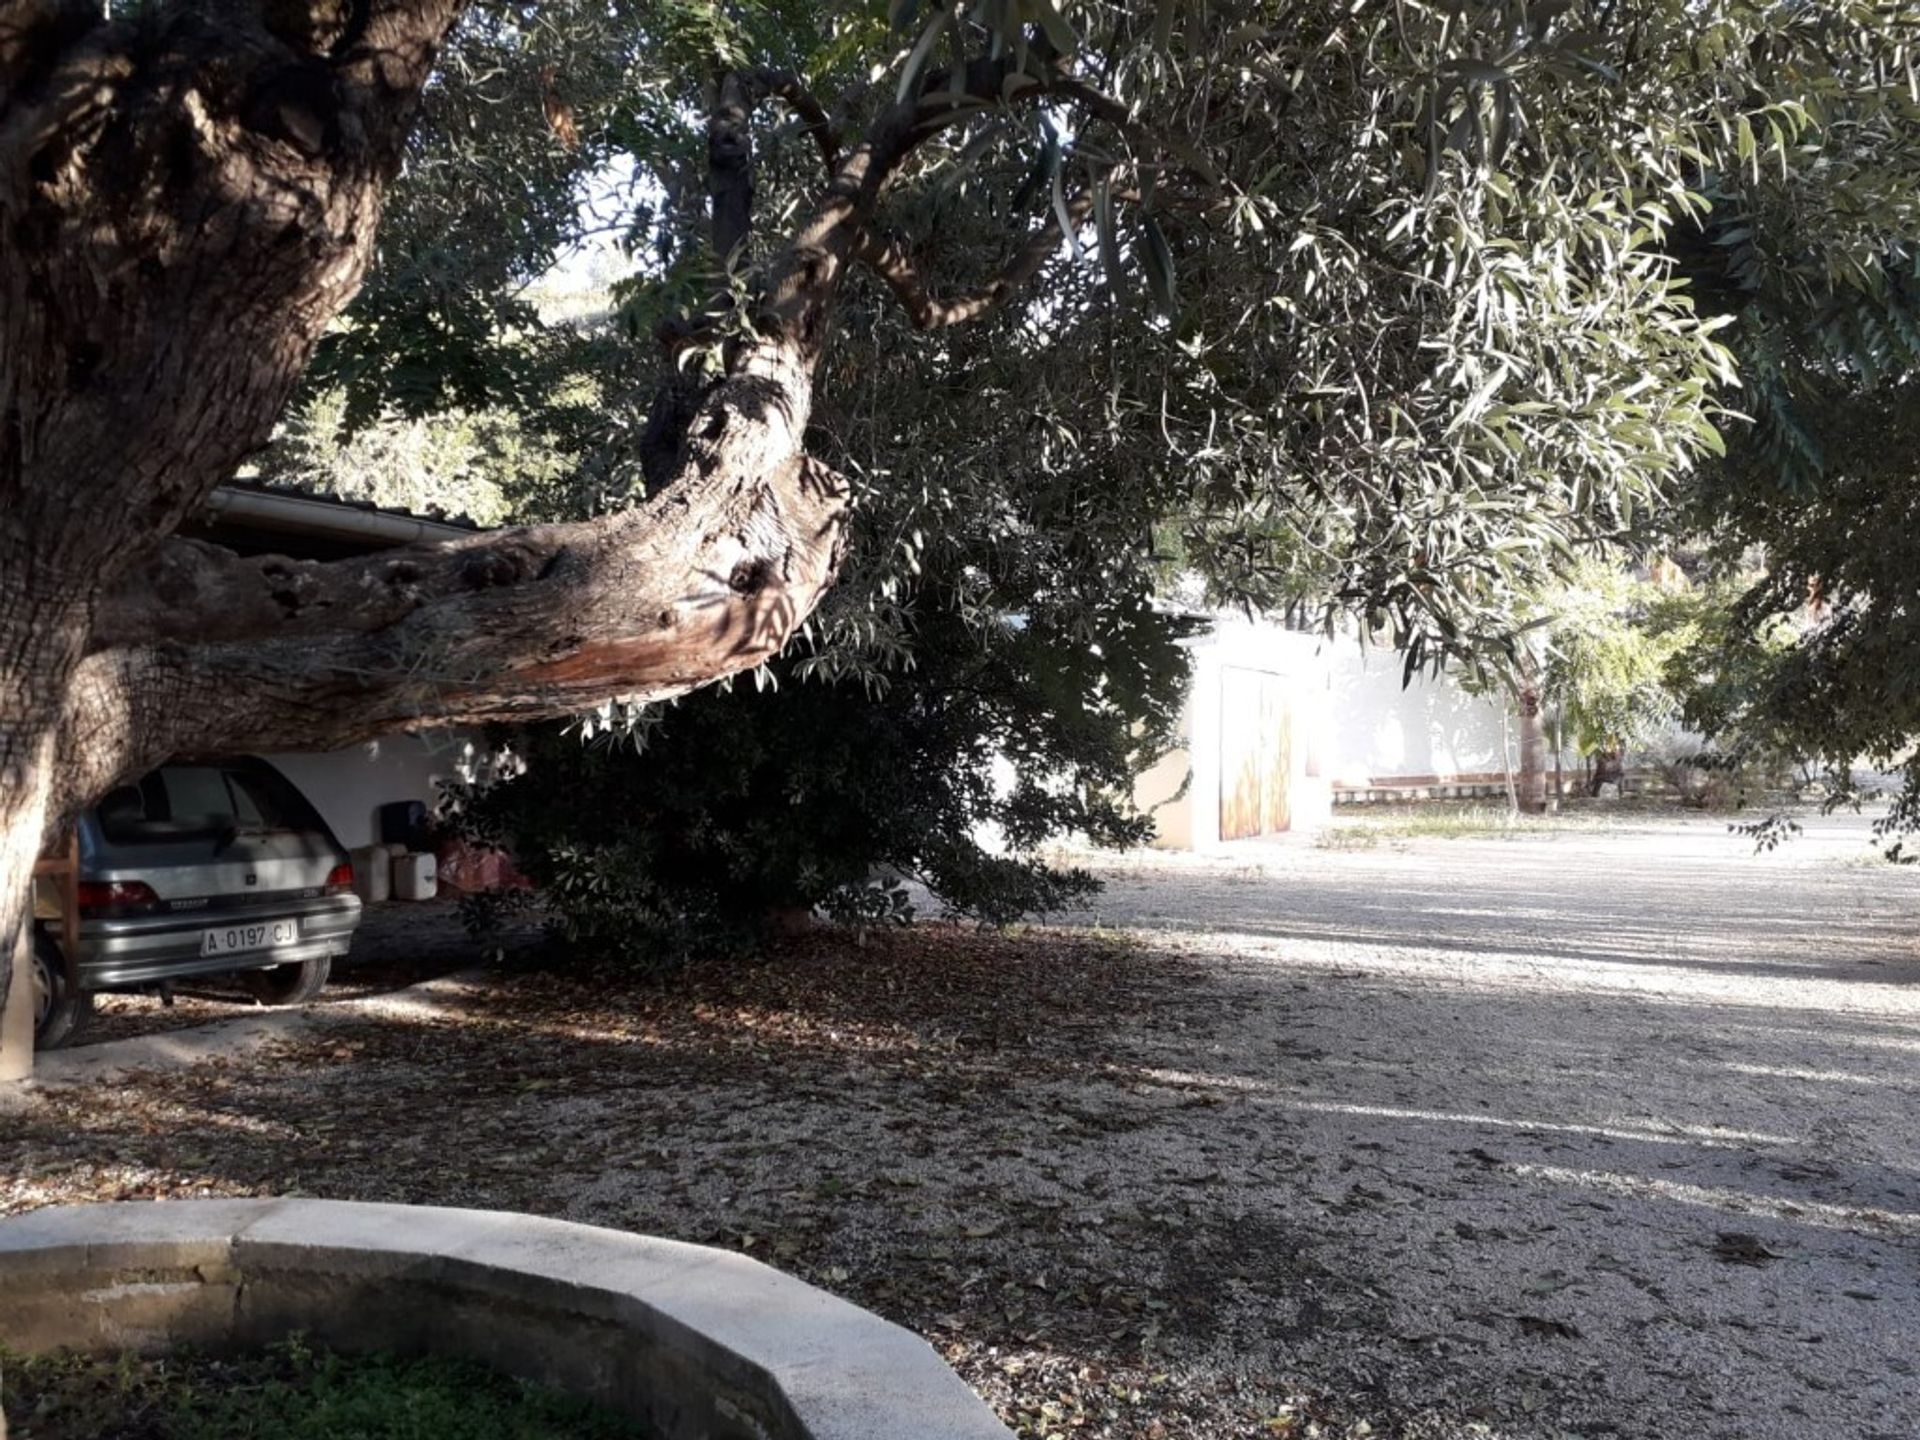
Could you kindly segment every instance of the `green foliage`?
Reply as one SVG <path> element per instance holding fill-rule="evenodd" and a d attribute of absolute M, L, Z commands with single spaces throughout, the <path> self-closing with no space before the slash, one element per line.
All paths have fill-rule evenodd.
<path fill-rule="evenodd" d="M 1790 728 L 1782 725 L 1768 703 L 1778 670 L 1797 644 L 1800 627 L 1780 616 L 1757 628 L 1750 627 L 1742 604 L 1750 581 L 1715 575 L 1690 588 L 1660 596 L 1650 608 L 1647 624 L 1660 636 L 1672 642 L 1667 649 L 1662 684 L 1681 703 L 1681 722 L 1710 741 L 1713 759 L 1724 769 L 1743 769 L 1784 781 L 1796 770 L 1806 779 L 1816 754 L 1812 748 L 1797 744 Z"/>
<path fill-rule="evenodd" d="M 644 1433 L 636 1424 L 567 1396 L 525 1385 L 469 1361 L 375 1355 L 350 1357 L 311 1346 L 298 1336 L 254 1356 L 222 1361 L 189 1353 L 158 1358 L 62 1356 L 4 1357 L 8 1412 L 38 1440 L 96 1440 L 99 1436 L 136 1435 L 145 1440 L 476 1440 L 632 1440 Z"/>
<path fill-rule="evenodd" d="M 1175 721 L 1185 674 L 1181 623 L 1127 598 L 1111 600 L 1097 650 L 1026 615 L 1009 615 L 982 632 L 928 590 L 910 597 L 917 630 L 914 660 L 879 689 L 799 678 L 800 663 L 777 663 L 760 692 L 746 682 L 696 693 L 618 734 L 582 737 L 558 726 L 524 737 L 524 775 L 455 796 L 456 824 L 476 840 L 511 845 L 567 943 L 587 953 L 668 961 L 755 946 L 791 912 L 815 909 L 857 925 L 903 921 L 912 914 L 901 882 L 917 880 L 954 911 L 997 923 L 1070 904 L 1095 888 L 1087 874 L 1048 868 L 1031 856 L 1041 841 L 1072 832 L 1109 846 L 1139 843 L 1151 828 L 1130 802 L 1132 776 L 1161 749 Z M 998 832 L 999 846 L 976 838 L 983 828 Z"/>
<path fill-rule="evenodd" d="M 1754 6 L 1738 0 L 1348 6 L 1305 0 L 1241 7 L 967 4 L 837 7 L 678 4 L 485 8 L 461 28 L 391 213 L 379 271 L 321 366 L 359 419 L 426 406 L 545 408 L 551 373 L 592 371 L 600 404 L 562 428 L 597 504 L 637 494 L 632 448 L 649 396 L 634 386 L 654 325 L 728 283 L 706 248 L 705 95 L 717 64 L 790 67 L 840 117 L 848 147 L 900 92 L 933 85 L 952 61 L 997 55 L 1022 65 L 1003 95 L 930 140 L 890 192 L 882 223 L 940 294 L 979 284 L 1043 221 L 1083 191 L 1093 200 L 1081 231 L 995 323 L 917 336 L 878 287 L 857 284 L 823 374 L 816 447 L 868 487 L 914 503 L 907 536 L 1024 482 L 1083 486 L 1090 511 L 1116 474 L 1127 526 L 1145 487 L 1219 600 L 1354 611 L 1424 661 L 1509 640 L 1516 610 L 1584 547 L 1630 535 L 1679 478 L 1719 449 L 1735 372 L 1728 296 L 1807 306 L 1811 279 L 1867 290 L 1875 238 L 1912 224 L 1916 171 L 1908 82 L 1916 9 L 1904 3 Z M 542 326 L 521 288 L 581 233 L 608 226 L 625 236 L 633 258 L 611 334 Z M 809 136 L 772 102 L 755 115 L 755 263 L 784 241 L 824 180 Z M 578 121 L 579 146 L 559 145 L 541 115 L 544 66 Z M 915 546 L 894 545 L 872 569 L 910 585 Z M 1060 52 L 1078 90 L 1030 102 Z M 1778 236 L 1815 237 L 1787 259 Z"/>
<path fill-rule="evenodd" d="M 1802 484 L 1788 484 L 1757 442 L 1737 448 L 1730 464 L 1701 486 L 1698 514 L 1710 525 L 1739 602 L 1701 663 L 1743 678 L 1726 702 L 1702 713 L 1702 724 L 1733 742 L 1762 743 L 1818 760 L 1835 804 L 1866 798 L 1852 776 L 1857 764 L 1900 773 L 1901 783 L 1881 832 L 1895 846 L 1920 817 L 1920 768 L 1914 747 L 1920 736 L 1920 614 L 1915 613 L 1915 577 L 1920 571 L 1920 391 L 1913 381 L 1872 385 L 1829 381 L 1822 405 L 1804 411 L 1823 458 L 1818 475 Z M 1757 547 L 1766 558 L 1764 571 L 1739 579 L 1740 562 Z"/>
<path fill-rule="evenodd" d="M 288 415 L 256 468 L 262 477 L 313 491 L 421 513 L 460 516 L 490 527 L 532 508 L 532 500 L 571 478 L 578 461 L 550 437 L 531 430 L 514 411 L 498 407 L 475 413 L 453 410 L 410 418 L 397 414 L 355 430 L 348 430 L 346 390 L 339 386 L 316 394 Z"/>
<path fill-rule="evenodd" d="M 1905 788 L 1881 829 L 1894 842 L 1920 811 L 1920 770 L 1910 760 L 1920 729 L 1920 637 L 1911 602 L 1920 562 L 1914 531 L 1915 378 L 1920 365 L 1920 85 L 1913 73 L 1920 23 L 1906 6 L 1777 7 L 1790 31 L 1830 36 L 1829 61 L 1803 71 L 1776 48 L 1777 73 L 1802 91 L 1807 126 L 1775 163 L 1762 163 L 1766 137 L 1702 178 L 1709 212 L 1676 252 L 1703 305 L 1732 321 L 1723 334 L 1744 379 L 1737 403 L 1747 418 L 1728 427 L 1728 455 L 1698 471 L 1668 525 L 1675 532 L 1709 537 L 1718 590 L 1734 600 L 1684 653 L 1681 663 L 1706 680 L 1691 691 L 1689 717 L 1726 757 L 1780 768 L 1822 766 L 1834 803 L 1858 800 L 1855 765 L 1905 769 Z"/>
<path fill-rule="evenodd" d="M 552 367 L 563 363 L 574 336 L 545 328 L 526 291 L 585 231 L 605 223 L 580 208 L 584 185 L 616 155 L 608 137 L 612 112 L 640 72 L 634 51 L 645 6 L 626 3 L 527 6 L 508 0 L 480 0 L 455 30 L 426 94 L 395 203 L 383 217 L 374 271 L 342 321 L 324 341 L 307 380 L 311 390 L 342 390 L 347 424 L 356 429 L 389 414 L 414 416 L 452 408 L 479 413 L 500 405 L 525 413 L 545 407 Z M 578 142 L 568 145 L 547 118 L 550 102 L 567 110 Z"/>
<path fill-rule="evenodd" d="M 1684 802 L 1731 809 L 1806 781 L 1811 757 L 1766 707 L 1779 665 L 1792 652 L 1796 628 L 1781 621 L 1760 634 L 1748 634 L 1743 618 L 1744 581 L 1712 573 L 1695 580 L 1672 559 L 1661 559 L 1643 573 L 1615 558 L 1582 562 L 1562 584 L 1538 601 L 1538 625 L 1528 633 L 1532 670 L 1557 743 L 1604 761 L 1632 760 L 1655 765 Z"/>
<path fill-rule="evenodd" d="M 1893 806 L 1878 827 L 1895 851 L 1920 815 L 1920 767 L 1913 758 L 1920 727 L 1920 621 L 1914 614 L 1916 443 L 1920 443 L 1920 209 L 1911 175 L 1920 157 L 1920 102 L 1864 82 L 1829 102 L 1810 154 L 1818 169 L 1736 187 L 1716 205 L 1714 240 L 1737 256 L 1737 287 L 1718 298 L 1736 323 L 1729 336 L 1748 381 L 1744 400 L 1753 422 L 1734 431 L 1729 455 L 1699 474 L 1675 523 L 1709 536 L 1722 584 L 1739 592 L 1725 625 L 1711 628 L 1692 652 L 1692 663 L 1726 679 L 1700 693 L 1696 721 L 1732 756 L 1757 755 L 1824 771 L 1831 804 L 1866 799 L 1855 766 L 1903 772 Z M 1838 193 L 1816 182 L 1821 173 L 1843 177 Z"/>
<path fill-rule="evenodd" d="M 856 147 L 889 103 L 935 85 L 954 62 L 997 57 L 1014 65 L 998 102 L 977 105 L 926 143 L 888 192 L 879 227 L 942 296 L 977 288 L 1043 224 L 1086 196 L 1086 218 L 1028 287 L 986 321 L 921 335 L 864 272 L 850 281 L 820 376 L 810 446 L 854 482 L 864 513 L 848 572 L 781 672 L 886 693 L 925 649 L 928 596 L 976 638 L 1017 610 L 1081 648 L 1098 642 L 1108 596 L 1140 594 L 1176 553 L 1216 601 L 1351 614 L 1420 663 L 1513 664 L 1536 598 L 1597 549 L 1666 542 L 1658 518 L 1682 484 L 1731 553 L 1764 542 L 1780 564 L 1743 611 L 1750 650 L 1819 583 L 1833 617 L 1732 708 L 1792 731 L 1792 744 L 1895 756 L 1914 733 L 1908 535 L 1866 523 L 1901 508 L 1899 461 L 1843 462 L 1847 426 L 1886 418 L 1846 407 L 1862 393 L 1898 397 L 1916 357 L 1914 238 L 1920 223 L 1920 6 L 1904 0 L 1757 5 L 1738 0 L 1349 4 L 1280 0 L 1242 7 L 1081 4 L 563 4 L 483 7 L 458 31 L 393 203 L 374 280 L 323 354 L 315 385 L 343 387 L 348 427 L 429 411 L 514 412 L 533 443 L 574 466 L 516 490 L 514 514 L 553 519 L 627 504 L 636 494 L 655 327 L 724 293 L 742 324 L 753 273 L 819 199 L 824 179 L 811 137 L 775 102 L 753 116 L 755 227 L 740 268 L 724 274 L 707 241 L 705 112 L 718 67 L 774 64 L 799 74 Z M 1569 635 L 1564 682 L 1590 738 L 1644 730 L 1651 656 L 1600 629 Z M 603 325 L 544 320 L 528 288 L 568 246 L 599 230 L 620 236 L 630 260 Z M 544 115 L 559 99 L 579 140 L 565 144 Z M 1748 675 L 1731 654 L 1712 673 Z"/>
<path fill-rule="evenodd" d="M 1689 640 L 1688 630 L 1657 586 L 1639 580 L 1619 566 L 1589 561 L 1547 602 L 1552 618 L 1545 630 L 1546 654 L 1541 688 L 1544 701 L 1559 712 L 1570 736 L 1583 754 L 1618 753 L 1642 749 L 1662 737 L 1684 710 L 1684 690 L 1673 683 L 1672 661 Z"/>

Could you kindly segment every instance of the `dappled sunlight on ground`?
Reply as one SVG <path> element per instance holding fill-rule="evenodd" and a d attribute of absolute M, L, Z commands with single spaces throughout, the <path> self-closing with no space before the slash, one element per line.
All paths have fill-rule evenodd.
<path fill-rule="evenodd" d="M 1791 1222 L 1845 1230 L 1862 1228 L 1904 1235 L 1920 1235 L 1920 1214 L 1814 1202 L 1803 1198 L 1791 1200 L 1755 1191 L 1693 1185 L 1649 1176 L 1580 1171 L 1557 1166 L 1517 1164 L 1511 1168 L 1516 1175 L 1557 1185 L 1592 1188 L 1624 1196 L 1645 1196 L 1713 1209 L 1737 1216 L 1758 1215 Z M 1767 1258 L 1785 1258 L 1785 1254 L 1774 1254 Z"/>
<path fill-rule="evenodd" d="M 44 1088 L 24 1111 L 0 1116 L 0 1208 L 145 1195 L 287 1193 L 515 1208 L 745 1249 L 928 1335 L 1024 1436 L 1255 1440 L 1292 1436 L 1549 1437 L 1613 1434 L 1667 1440 L 1911 1439 L 1920 1403 L 1920 1132 L 1907 1093 L 1920 1084 L 1920 891 L 1911 872 L 1834 865 L 1818 845 L 1757 865 L 1712 821 L 1488 840 L 1422 840 L 1386 854 L 1272 846 L 1251 860 L 1128 859 L 1101 905 L 1102 930 L 918 928 L 859 947 L 832 933 L 802 939 L 769 963 L 653 983 L 622 971 L 508 972 L 393 994 L 390 977 L 449 968 L 424 945 L 251 1051 Z"/>

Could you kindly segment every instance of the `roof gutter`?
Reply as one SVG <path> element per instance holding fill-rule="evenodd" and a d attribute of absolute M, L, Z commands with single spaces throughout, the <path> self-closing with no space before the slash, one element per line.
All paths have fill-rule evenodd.
<path fill-rule="evenodd" d="M 475 535 L 473 528 L 417 517 L 397 515 L 297 496 L 220 487 L 209 496 L 205 506 L 209 519 L 250 525 L 276 532 L 388 547 L 414 543 L 439 543 Z"/>

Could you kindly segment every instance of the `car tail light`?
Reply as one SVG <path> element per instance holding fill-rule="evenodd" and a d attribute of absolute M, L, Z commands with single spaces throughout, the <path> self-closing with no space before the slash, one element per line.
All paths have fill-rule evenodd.
<path fill-rule="evenodd" d="M 332 868 L 327 877 L 325 887 L 329 893 L 345 893 L 353 888 L 354 875 L 351 864 L 343 863 Z"/>
<path fill-rule="evenodd" d="M 83 881 L 76 887 L 80 915 L 85 918 L 105 918 L 152 913 L 162 909 L 162 901 L 150 886 L 139 880 Z"/>

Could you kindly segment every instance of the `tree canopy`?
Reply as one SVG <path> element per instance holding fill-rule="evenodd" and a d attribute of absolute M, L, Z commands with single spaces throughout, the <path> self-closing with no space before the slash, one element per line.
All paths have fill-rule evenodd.
<path fill-rule="evenodd" d="M 796 214 L 818 183 L 821 128 L 797 88 L 828 107 L 841 145 L 889 86 L 1014 43 L 1073 52 L 1073 81 L 1044 105 L 1017 105 L 1019 82 L 923 147 L 882 208 L 878 263 L 843 298 L 815 442 L 859 494 L 861 537 L 798 674 L 884 671 L 913 643 L 899 597 L 927 563 L 991 613 L 995 546 L 1045 553 L 1064 606 L 1186 567 L 1222 602 L 1355 614 L 1421 662 L 1500 655 L 1567 573 L 1593 575 L 1595 551 L 1660 549 L 1707 528 L 1733 548 L 1780 541 L 1780 503 L 1860 563 L 1859 547 L 1806 500 L 1832 449 L 1815 438 L 1835 399 L 1905 373 L 1915 191 L 1914 13 L 1889 5 L 1389 6 L 1287 4 L 1223 15 L 1190 7 L 888 7 L 820 14 L 781 6 L 597 10 L 590 56 L 554 6 L 527 30 L 493 11 L 463 27 L 389 222 L 390 243 L 439 258 L 434 287 L 410 264 L 378 270 L 353 322 L 327 343 L 315 383 L 346 384 L 358 415 L 505 403 L 566 444 L 576 465 L 528 514 L 585 514 L 645 491 L 645 440 L 655 401 L 633 356 L 726 283 L 705 200 L 712 82 L 701 55 L 750 62 L 791 103 L 754 115 L 755 214 Z M 593 231 L 616 237 L 630 263 L 606 325 L 547 325 L 501 306 L 570 243 Z M 1902 745 L 1882 697 L 1835 726 L 1830 695 L 1802 718 L 1850 754 Z M 1755 628 L 1808 593 L 1790 557 L 1749 602 Z M 464 207 L 510 212 L 543 194 L 545 221 L 470 233 L 446 219 Z M 753 225 L 733 274 L 780 240 Z"/>
<path fill-rule="evenodd" d="M 1297 3 L 1219 11 L 1189 6 L 728 7 L 638 6 L 570 19 L 565 7 L 481 12 L 459 31 L 389 223 L 387 251 L 436 257 L 430 283 L 416 261 L 378 268 L 349 325 L 325 344 L 318 375 L 347 382 L 358 415 L 454 402 L 529 406 L 577 441 L 587 488 L 563 509 L 615 505 L 646 488 L 643 450 L 654 397 L 630 357 L 725 284 L 706 201 L 714 63 L 752 67 L 773 100 L 751 117 L 755 217 L 732 261 L 736 276 L 785 238 L 759 217 L 799 214 L 820 183 L 821 117 L 844 146 L 875 107 L 947 66 L 1025 49 L 1027 67 L 1070 71 L 1039 104 L 1019 77 L 922 145 L 883 203 L 871 264 L 842 301 L 816 438 L 822 456 L 888 507 L 919 496 L 899 533 L 943 536 L 956 515 L 1037 487 L 1084 490 L 1088 554 L 1115 554 L 1102 514 L 1123 515 L 1121 553 L 1135 552 L 1140 510 L 1173 518 L 1177 552 L 1227 601 L 1327 603 L 1362 612 L 1424 659 L 1504 637 L 1522 596 L 1583 547 L 1635 539 L 1681 478 L 1718 455 L 1779 385 L 1777 350 L 1824 295 L 1873 296 L 1913 222 L 1912 15 L 1887 5 L 1365 6 Z M 585 228 L 616 232 L 633 256 L 614 326 L 588 335 L 508 314 L 507 301 Z M 596 377 L 593 416 L 543 398 L 583 371 Z M 462 212 L 515 216 L 506 226 L 457 226 Z M 912 544 L 879 562 L 911 566 Z"/>

